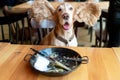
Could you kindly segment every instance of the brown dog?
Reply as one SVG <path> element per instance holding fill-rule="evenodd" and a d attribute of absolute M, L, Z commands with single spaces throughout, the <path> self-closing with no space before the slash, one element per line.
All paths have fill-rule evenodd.
<path fill-rule="evenodd" d="M 76 8 L 75 8 L 69 3 L 63 3 L 59 5 L 53 14 L 52 19 L 55 21 L 56 25 L 54 29 L 46 36 L 44 38 L 41 42 L 40 44 L 43 45 L 48 45 L 63 46 L 76 46 L 78 45 L 76 37 L 74 33 L 73 24 L 74 21 L 84 22 L 88 25 L 93 26 L 95 22 L 96 22 L 99 17 L 101 13 L 101 11 L 98 5 L 94 3 L 84 2 L 86 3 L 82 3 Z"/>

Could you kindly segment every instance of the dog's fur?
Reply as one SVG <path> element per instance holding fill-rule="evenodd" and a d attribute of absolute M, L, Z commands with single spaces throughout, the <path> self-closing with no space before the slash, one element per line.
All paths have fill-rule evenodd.
<path fill-rule="evenodd" d="M 51 17 L 53 14 L 55 10 L 53 6 L 46 0 L 34 0 L 34 4 L 33 2 L 32 7 L 30 10 L 30 15 L 28 15 L 32 18 L 34 18 L 34 19 L 37 23 L 41 23 L 40 22 L 45 19 L 49 19 L 53 18 Z M 35 26 L 34 25 L 34 27 L 35 27 Z"/>
<path fill-rule="evenodd" d="M 60 4 L 54 12 L 52 18 L 55 21 L 56 25 L 54 29 L 45 37 L 44 38 L 41 42 L 40 44 L 44 45 L 48 45 L 63 46 L 76 46 L 78 45 L 76 37 L 74 33 L 73 25 L 74 21 L 84 22 L 88 25 L 93 26 L 95 22 L 96 22 L 100 15 L 101 11 L 98 5 L 94 3 L 84 2 L 86 3 L 82 3 L 77 7 L 79 8 L 75 8 L 69 3 L 64 3 Z"/>

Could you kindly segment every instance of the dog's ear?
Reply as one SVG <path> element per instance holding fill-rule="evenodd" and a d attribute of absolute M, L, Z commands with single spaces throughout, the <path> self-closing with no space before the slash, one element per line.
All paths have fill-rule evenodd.
<path fill-rule="evenodd" d="M 46 0 L 45 4 L 49 9 L 51 12 L 52 13 L 56 12 L 55 11 L 55 9 L 52 5 L 52 4 L 47 1 Z"/>
<path fill-rule="evenodd" d="M 51 5 L 53 4 L 50 4 L 47 0 L 43 0 L 42 2 L 38 0 L 35 0 L 32 5 L 30 12 L 31 13 L 31 17 L 35 19 L 35 21 L 39 23 L 40 22 L 44 20 L 45 19 L 51 19 L 52 21 L 52 17 L 55 11 L 55 8 Z"/>
<path fill-rule="evenodd" d="M 83 22 L 88 25 L 90 26 L 94 26 L 94 25 L 97 21 L 99 18 L 101 14 L 101 10 L 98 4 L 97 3 L 83 2 L 85 3 L 81 3 L 76 9 L 75 16 L 75 20 L 77 20 L 79 22 Z"/>

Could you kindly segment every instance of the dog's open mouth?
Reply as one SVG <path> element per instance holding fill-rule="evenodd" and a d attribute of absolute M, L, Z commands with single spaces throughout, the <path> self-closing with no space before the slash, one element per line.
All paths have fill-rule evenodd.
<path fill-rule="evenodd" d="M 64 29 L 67 30 L 71 27 L 70 26 L 68 22 L 65 22 L 65 24 L 63 26 Z"/>

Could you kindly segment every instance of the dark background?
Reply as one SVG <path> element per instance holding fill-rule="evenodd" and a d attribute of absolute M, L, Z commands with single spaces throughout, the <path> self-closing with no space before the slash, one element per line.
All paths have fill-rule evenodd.
<path fill-rule="evenodd" d="M 19 4 L 30 0 L 0 0 L 0 7 L 3 7 L 4 5 L 13 6 L 17 4 Z"/>
<path fill-rule="evenodd" d="M 3 7 L 4 5 L 13 6 L 17 4 L 19 4 L 30 0 L 0 0 L 0 7 Z M 85 0 L 66 0 L 69 1 L 87 1 Z M 99 0 L 102 1 L 110 1 L 108 0 Z M 52 1 L 54 0 L 50 0 L 48 1 Z"/>

